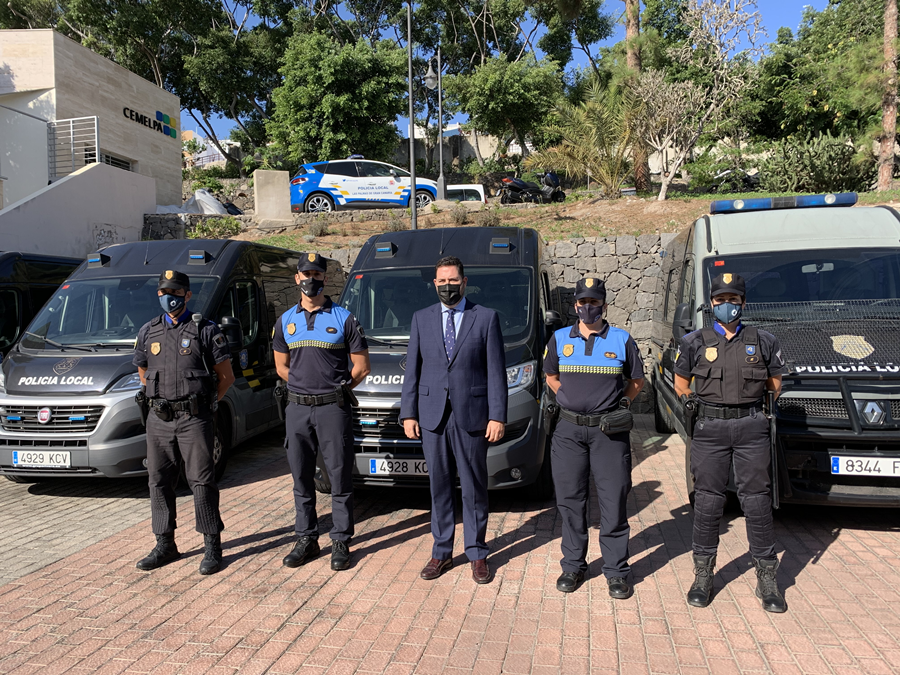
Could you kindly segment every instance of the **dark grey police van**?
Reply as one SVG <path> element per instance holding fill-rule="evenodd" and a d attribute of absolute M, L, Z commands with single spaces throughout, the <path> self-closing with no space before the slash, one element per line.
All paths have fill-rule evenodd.
<path fill-rule="evenodd" d="M 294 279 L 298 253 L 248 242 L 225 240 L 172 240 L 112 245 L 88 257 L 49 299 L 3 361 L 0 373 L 0 474 L 16 482 L 52 477 L 93 476 L 121 477 L 145 475 L 145 432 L 134 397 L 141 383 L 132 363 L 134 343 L 140 326 L 161 313 L 156 291 L 159 275 L 168 268 L 189 274 L 193 296 L 188 308 L 220 323 L 231 347 L 236 381 L 219 407 L 215 450 L 217 475 L 222 475 L 231 446 L 280 424 L 272 392 L 277 381 L 271 342 L 276 318 L 297 300 Z"/>
<path fill-rule="evenodd" d="M 856 193 L 713 201 L 710 212 L 676 237 L 663 252 L 660 295 L 654 313 L 653 335 L 655 367 L 652 376 L 657 431 L 669 433 L 677 430 L 686 440 L 685 470 L 689 494 L 694 492 L 684 412 L 674 392 L 673 364 L 682 335 L 713 323 L 708 297 L 711 279 L 721 273 L 736 273 L 745 277 L 748 301 L 741 321 L 777 335 L 790 373 L 783 378 L 783 392 L 773 409 L 773 501 L 866 506 L 900 506 L 900 237 L 900 216 L 890 207 L 841 208 L 855 205 Z M 721 377 L 721 369 L 714 369 L 706 376 Z"/>
<path fill-rule="evenodd" d="M 0 253 L 0 355 L 4 355 L 10 350 L 25 328 L 53 293 L 78 266 L 83 259 L 28 253 L 7 251 Z"/>
<path fill-rule="evenodd" d="M 541 407 L 543 389 L 542 362 L 545 343 L 554 329 L 562 325 L 558 292 L 551 284 L 548 266 L 542 262 L 542 241 L 533 229 L 464 227 L 397 232 L 373 236 L 365 244 L 352 267 L 339 302 L 356 316 L 365 331 L 369 346 L 372 371 L 355 390 L 360 405 L 353 409 L 352 424 L 356 454 L 355 479 L 358 483 L 375 486 L 427 485 L 427 469 L 420 441 L 407 439 L 398 416 L 413 312 L 439 302 L 433 283 L 436 262 L 443 256 L 456 256 L 463 261 L 468 282 L 466 298 L 498 312 L 506 350 L 506 371 L 509 394 L 507 428 L 503 440 L 488 447 L 488 489 L 530 486 L 536 496 L 553 494 Z M 319 467 L 316 478 L 317 488 L 328 492 L 327 474 Z"/>

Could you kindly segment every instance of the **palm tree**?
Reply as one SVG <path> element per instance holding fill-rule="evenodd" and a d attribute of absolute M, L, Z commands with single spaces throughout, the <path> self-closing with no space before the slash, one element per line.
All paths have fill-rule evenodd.
<path fill-rule="evenodd" d="M 642 105 L 629 88 L 617 89 L 605 89 L 597 82 L 593 82 L 584 102 L 574 106 L 566 101 L 558 105 L 554 112 L 555 121 L 550 125 L 550 130 L 562 137 L 562 142 L 556 146 L 532 153 L 525 161 L 525 166 L 530 169 L 550 168 L 574 177 L 590 178 L 601 184 L 607 196 L 618 197 L 622 186 L 631 169 L 630 157 L 633 143 L 638 139 L 635 133 L 635 118 Z"/>

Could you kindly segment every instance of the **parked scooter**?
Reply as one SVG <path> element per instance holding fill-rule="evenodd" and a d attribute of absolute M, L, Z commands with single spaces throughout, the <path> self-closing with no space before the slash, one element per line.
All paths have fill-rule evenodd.
<path fill-rule="evenodd" d="M 540 203 L 561 202 L 565 200 L 565 193 L 560 187 L 560 181 L 555 173 L 549 171 L 538 175 L 541 180 L 541 185 L 518 178 L 512 178 L 506 177 L 502 179 L 503 185 L 499 188 L 500 204 L 523 203 L 527 202 Z"/>

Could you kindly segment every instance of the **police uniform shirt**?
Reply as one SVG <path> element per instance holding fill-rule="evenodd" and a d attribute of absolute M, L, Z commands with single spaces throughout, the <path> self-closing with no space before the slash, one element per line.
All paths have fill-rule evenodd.
<path fill-rule="evenodd" d="M 328 297 L 323 307 L 310 313 L 298 305 L 285 312 L 276 324 L 273 345 L 275 352 L 290 354 L 288 388 L 295 393 L 306 395 L 320 395 L 332 393 L 344 382 L 350 380 L 351 364 L 348 354 L 366 351 L 368 347 L 363 331 L 356 318 L 347 310 L 335 304 Z"/>
<path fill-rule="evenodd" d="M 560 406 L 574 412 L 587 414 L 606 411 L 616 407 L 624 392 L 626 379 L 643 379 L 643 362 L 638 348 L 632 337 L 624 330 L 613 327 L 606 323 L 600 333 L 593 333 L 586 339 L 582 336 L 579 327 L 579 321 L 573 327 L 556 330 L 550 339 L 545 350 L 543 370 L 546 375 L 559 375 L 561 385 L 557 393 L 557 400 Z"/>
<path fill-rule="evenodd" d="M 135 344 L 133 363 L 136 367 L 148 368 L 150 355 L 155 349 L 162 353 L 165 343 L 176 345 L 176 353 L 164 352 L 164 358 L 180 360 L 196 358 L 194 342 L 196 334 L 191 313 L 186 309 L 174 323 L 166 313 L 142 326 L 138 333 Z M 213 366 L 230 360 L 231 356 L 226 340 L 218 326 L 211 320 L 205 319 L 200 323 L 199 338 L 199 352 L 209 358 Z M 147 392 L 150 397 L 159 396 L 173 400 L 183 397 L 183 392 L 177 391 L 178 383 L 168 383 L 168 392 Z M 159 340 L 151 340 L 147 338 L 151 330 L 158 322 L 163 324 L 165 332 L 161 335 Z M 183 370 L 176 365 L 176 372 Z M 168 331 L 175 331 L 175 336 L 171 335 Z"/>
<path fill-rule="evenodd" d="M 695 378 L 694 386 L 698 396 L 703 402 L 720 405 L 737 405 L 756 402 L 765 395 L 765 382 L 767 378 L 786 374 L 788 370 L 783 359 L 780 345 L 776 337 L 767 331 L 754 329 L 758 336 L 754 340 L 746 327 L 740 324 L 734 337 L 728 341 L 721 325 L 717 321 L 713 327 L 716 345 L 704 343 L 703 329 L 694 331 L 683 337 L 675 358 L 674 373 L 688 379 Z"/>

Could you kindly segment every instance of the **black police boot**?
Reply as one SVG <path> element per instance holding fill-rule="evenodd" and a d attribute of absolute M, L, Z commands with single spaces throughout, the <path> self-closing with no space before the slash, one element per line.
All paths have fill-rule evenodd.
<path fill-rule="evenodd" d="M 336 571 L 349 569 L 350 564 L 350 553 L 347 541 L 332 540 L 331 569 Z"/>
<path fill-rule="evenodd" d="M 576 572 L 563 572 L 557 580 L 556 585 L 558 591 L 565 593 L 570 593 L 575 591 L 584 579 L 584 572 L 580 571 Z"/>
<path fill-rule="evenodd" d="M 714 570 L 716 559 L 716 555 L 702 555 L 694 553 L 693 556 L 695 579 L 687 595 L 687 600 L 689 605 L 697 607 L 706 607 L 710 604 L 712 597 Z"/>
<path fill-rule="evenodd" d="M 283 560 L 283 565 L 288 567 L 295 568 L 302 565 L 318 556 L 320 552 L 320 548 L 317 539 L 307 536 L 301 536 L 297 541 L 292 551 Z"/>
<path fill-rule="evenodd" d="M 220 534 L 216 534 L 204 534 L 204 556 L 199 567 L 199 573 L 202 575 L 209 575 L 218 572 L 223 559 Z"/>
<path fill-rule="evenodd" d="M 141 570 L 148 571 L 161 567 L 179 558 L 181 553 L 177 550 L 174 533 L 156 534 L 156 539 L 157 543 L 154 549 L 144 558 L 137 562 L 136 567 Z"/>
<path fill-rule="evenodd" d="M 629 599 L 633 593 L 633 588 L 624 577 L 612 577 L 607 579 L 609 596 L 615 599 Z"/>
<path fill-rule="evenodd" d="M 755 594 L 761 600 L 764 611 L 775 613 L 784 613 L 788 609 L 784 598 L 777 587 L 776 573 L 779 566 L 779 560 L 763 560 L 754 558 L 753 560 L 758 580 Z"/>

